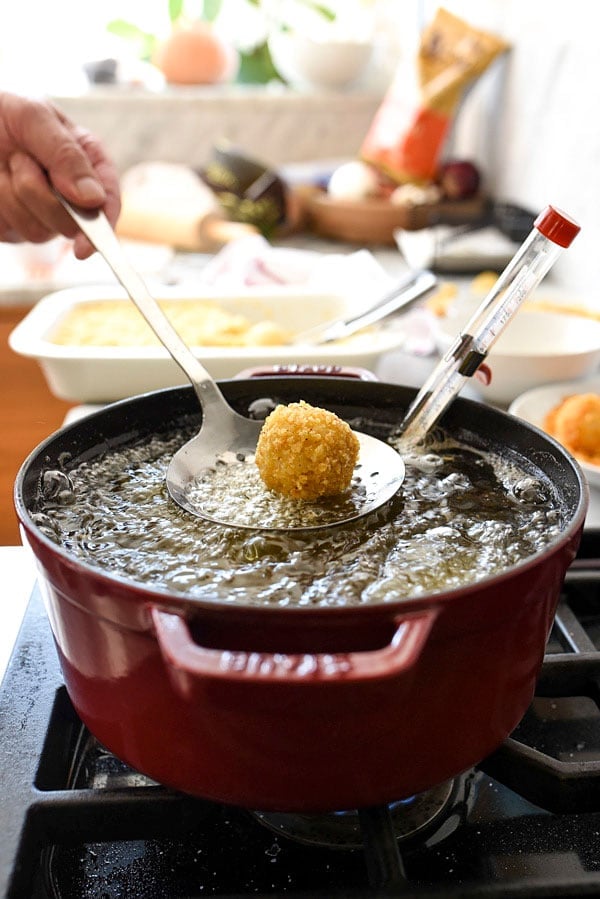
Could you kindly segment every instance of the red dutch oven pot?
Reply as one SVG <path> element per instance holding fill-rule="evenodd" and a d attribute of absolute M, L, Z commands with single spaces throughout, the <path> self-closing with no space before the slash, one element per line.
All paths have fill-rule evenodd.
<path fill-rule="evenodd" d="M 562 534 L 541 552 L 495 576 L 461 588 L 402 601 L 358 607 L 272 608 L 188 598 L 131 582 L 87 566 L 47 539 L 34 524 L 30 511 L 41 471 L 58 466 L 65 452 L 78 461 L 165 427 L 165 419 L 178 422 L 199 416 L 192 388 L 184 387 L 149 394 L 112 405 L 57 432 L 35 450 L 22 466 L 15 486 L 15 502 L 24 541 L 32 549 L 68 692 L 83 722 L 105 747 L 131 766 L 166 785 L 212 800 L 264 810 L 313 812 L 375 805 L 410 796 L 460 774 L 497 748 L 520 721 L 531 700 L 566 570 L 577 552 L 587 507 L 587 488 L 577 464 L 557 443 L 536 429 L 500 411 L 459 397 L 446 412 L 442 423 L 453 434 L 473 446 L 516 451 L 540 468 L 553 481 L 564 505 L 566 523 Z M 268 396 L 285 403 L 301 398 L 336 412 L 355 426 L 384 437 L 400 420 L 416 392 L 410 387 L 344 378 L 284 378 L 234 380 L 220 384 L 230 403 L 242 414 L 255 399 Z"/>

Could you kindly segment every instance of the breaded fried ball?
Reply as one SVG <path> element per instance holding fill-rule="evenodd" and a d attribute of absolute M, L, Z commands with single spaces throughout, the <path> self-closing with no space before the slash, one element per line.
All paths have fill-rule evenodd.
<path fill-rule="evenodd" d="M 547 414 L 544 424 L 545 429 L 569 450 L 573 455 L 582 460 L 596 465 L 600 464 L 600 395 L 593 393 L 575 394 L 567 397 Z"/>
<path fill-rule="evenodd" d="M 259 437 L 255 458 L 262 480 L 267 488 L 288 497 L 308 501 L 339 494 L 347 489 L 351 481 L 359 450 L 359 441 L 347 423 L 332 412 L 300 402 L 277 406 L 266 419 Z"/>

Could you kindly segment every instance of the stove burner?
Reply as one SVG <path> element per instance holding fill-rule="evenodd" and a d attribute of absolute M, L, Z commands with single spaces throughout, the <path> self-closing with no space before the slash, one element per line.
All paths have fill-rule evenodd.
<path fill-rule="evenodd" d="M 253 812 L 254 817 L 273 832 L 304 844 L 341 849 L 362 848 L 364 841 L 359 812 L 355 810 L 318 814 Z M 391 803 L 389 809 L 394 837 L 400 842 L 432 830 L 457 794 L 457 782 L 449 781 L 424 793 Z"/>

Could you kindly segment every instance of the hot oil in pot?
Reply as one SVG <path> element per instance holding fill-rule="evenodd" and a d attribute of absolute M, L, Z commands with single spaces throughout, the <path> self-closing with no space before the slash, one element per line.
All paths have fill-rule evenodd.
<path fill-rule="evenodd" d="M 559 498 L 549 481 L 512 459 L 462 446 L 447 438 L 406 458 L 407 475 L 401 490 L 386 507 L 350 525 L 295 534 L 232 529 L 201 520 L 178 508 L 165 488 L 165 472 L 172 455 L 190 435 L 182 430 L 115 450 L 64 471 L 45 471 L 31 517 L 45 535 L 81 561 L 139 583 L 219 602 L 289 606 L 338 606 L 388 602 L 457 587 L 492 575 L 543 549 L 559 534 L 563 523 Z M 261 484 L 246 484 L 250 503 L 260 501 Z"/>

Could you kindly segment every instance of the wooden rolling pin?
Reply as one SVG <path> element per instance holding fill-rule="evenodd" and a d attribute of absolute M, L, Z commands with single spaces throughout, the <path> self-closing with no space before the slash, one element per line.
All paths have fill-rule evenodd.
<path fill-rule="evenodd" d="M 123 238 L 170 246 L 175 249 L 196 252 L 211 252 L 240 237 L 257 234 L 257 229 L 253 225 L 227 220 L 224 216 L 216 196 L 191 169 L 181 165 L 157 162 L 140 164 L 127 171 L 121 179 L 122 208 L 116 229 L 118 235 Z"/>

